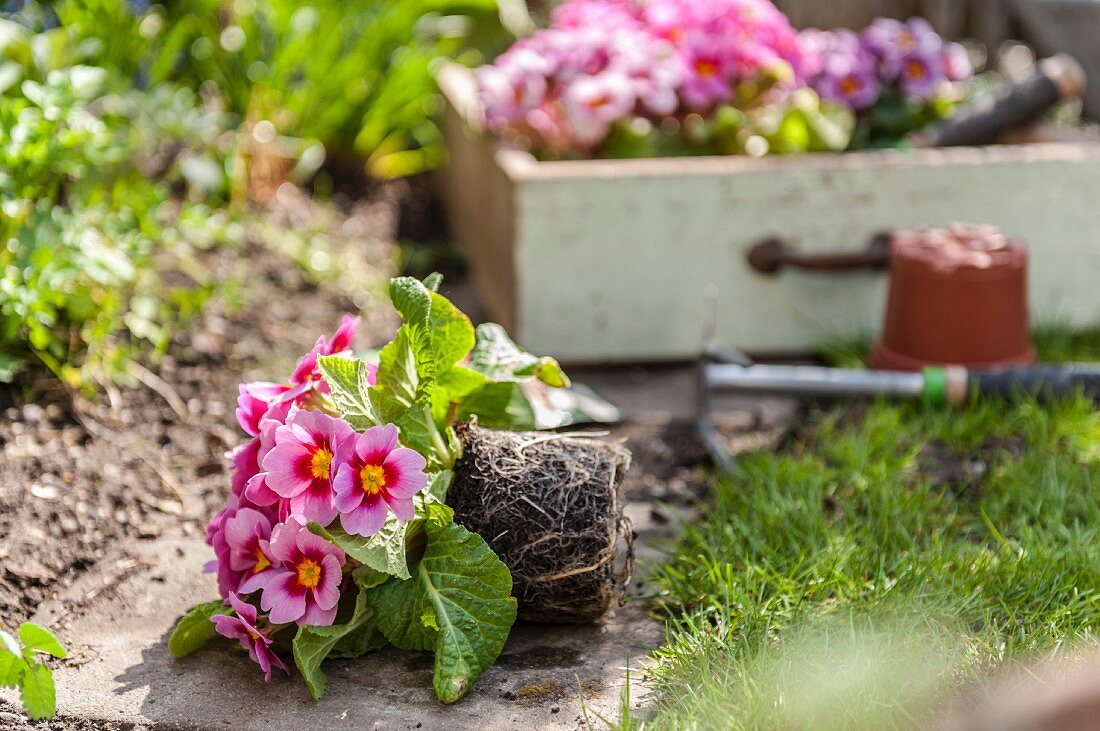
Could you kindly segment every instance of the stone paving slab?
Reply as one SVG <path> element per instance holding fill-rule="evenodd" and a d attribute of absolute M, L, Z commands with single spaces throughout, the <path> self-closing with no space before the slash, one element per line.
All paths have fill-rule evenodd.
<path fill-rule="evenodd" d="M 174 660 L 166 650 L 167 637 L 177 617 L 193 604 L 216 596 L 211 576 L 200 573 L 209 551 L 199 538 L 179 538 L 138 547 L 139 561 L 103 562 L 117 568 L 73 587 L 67 595 L 41 608 L 34 620 L 59 627 L 71 647 L 73 660 L 57 668 L 58 708 L 63 716 L 166 727 L 286 731 L 312 728 L 447 729 L 585 729 L 580 695 L 595 727 L 602 727 L 595 715 L 616 719 L 628 662 L 639 671 L 646 655 L 661 639 L 661 627 L 630 604 L 601 625 L 581 626 L 517 625 L 498 663 L 480 678 L 464 701 L 445 707 L 433 697 L 431 655 L 388 649 L 356 660 L 327 662 L 328 694 L 319 702 L 312 702 L 300 677 L 276 677 L 269 686 L 247 656 L 223 643 L 214 643 L 188 658 Z M 637 671 L 631 676 L 633 706 L 643 708 L 648 696 Z M 59 608 L 84 604 L 71 620 Z"/>

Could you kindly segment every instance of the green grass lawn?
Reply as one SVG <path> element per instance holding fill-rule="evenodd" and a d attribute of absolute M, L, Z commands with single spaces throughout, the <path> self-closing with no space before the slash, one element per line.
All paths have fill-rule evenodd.
<path fill-rule="evenodd" d="M 668 619 L 668 636 L 655 677 L 661 706 L 646 728 L 916 728 L 940 710 L 937 699 L 1012 659 L 1032 657 L 1094 639 L 1100 624 L 1100 414 L 1093 403 L 1078 397 L 1055 404 L 989 402 L 954 411 L 881 403 L 815 412 L 777 451 L 750 455 L 743 460 L 744 476 L 716 484 L 714 498 L 683 536 L 671 562 L 656 568 L 656 606 Z M 1100 360 L 1100 332 L 1073 337 L 1048 331 L 1040 336 L 1040 348 L 1046 358 Z"/>

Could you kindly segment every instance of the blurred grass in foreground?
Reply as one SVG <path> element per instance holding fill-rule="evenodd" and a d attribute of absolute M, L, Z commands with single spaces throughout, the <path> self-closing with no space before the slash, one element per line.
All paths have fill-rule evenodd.
<path fill-rule="evenodd" d="M 1100 619 L 1100 418 L 1094 403 L 1080 397 L 1049 405 L 987 401 L 954 411 L 881 403 L 814 411 L 777 452 L 745 456 L 743 478 L 718 482 L 714 499 L 688 527 L 670 562 L 656 568 L 657 607 L 668 619 L 667 645 L 657 653 L 658 714 L 646 728 L 817 729 L 927 728 L 948 693 L 968 681 L 979 681 L 1004 663 L 1094 640 Z M 1100 360 L 1097 331 L 1076 335 L 1050 330 L 1037 337 L 1044 358 Z M 636 729 L 642 720 L 627 716 L 622 725 Z"/>

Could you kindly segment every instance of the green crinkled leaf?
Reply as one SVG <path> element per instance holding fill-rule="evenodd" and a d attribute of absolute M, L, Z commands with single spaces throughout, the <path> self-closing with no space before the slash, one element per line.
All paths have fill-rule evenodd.
<path fill-rule="evenodd" d="M 47 654 L 57 658 L 66 658 L 66 652 L 54 635 L 44 628 L 31 622 L 24 622 L 18 629 L 19 637 L 23 645 L 23 655 L 29 661 L 35 652 Z"/>
<path fill-rule="evenodd" d="M 445 370 L 451 368 L 470 353 L 475 344 L 475 331 L 470 319 L 442 295 L 432 292 L 429 318 L 432 340 L 432 349 L 436 365 L 436 377 L 440 377 Z"/>
<path fill-rule="evenodd" d="M 454 473 L 450 470 L 442 470 L 438 472 L 430 475 L 428 484 L 424 489 L 423 493 L 432 499 L 437 500 L 441 503 L 445 501 L 447 492 L 454 478 Z"/>
<path fill-rule="evenodd" d="M 470 354 L 470 367 L 496 381 L 507 380 L 524 380 L 535 378 L 553 387 L 567 387 L 569 382 L 557 361 L 549 357 L 537 357 L 524 350 L 514 343 L 502 326 L 494 323 L 487 323 L 478 326 L 476 333 L 476 342 Z"/>
<path fill-rule="evenodd" d="M 456 415 L 457 420 L 462 421 L 476 416 L 480 425 L 491 429 L 514 430 L 533 430 L 536 426 L 534 410 L 519 383 L 512 381 L 500 381 L 487 384 L 463 401 Z"/>
<path fill-rule="evenodd" d="M 378 627 L 391 643 L 402 649 L 435 651 L 435 671 L 433 683 L 438 698 L 445 703 L 455 702 L 467 692 L 473 683 L 499 656 L 516 616 L 516 601 L 510 596 L 512 581 L 507 568 L 480 537 L 453 523 L 445 524 L 427 521 L 427 544 L 423 557 L 409 580 L 392 580 L 370 592 L 369 600 L 378 620 Z"/>
<path fill-rule="evenodd" d="M 308 527 L 310 531 L 333 543 L 340 548 L 350 557 L 376 571 L 404 579 L 410 576 L 406 559 L 405 537 L 410 524 L 400 522 L 392 513 L 377 534 L 366 537 L 348 534 L 338 525 L 332 525 L 327 529 L 315 522 L 309 523 Z"/>
<path fill-rule="evenodd" d="M 332 400 L 341 416 L 356 429 L 361 431 L 381 423 L 369 397 L 369 385 L 367 379 L 367 367 L 364 361 L 336 356 L 319 356 L 318 363 L 321 373 L 330 390 Z"/>
<path fill-rule="evenodd" d="M 432 414 L 437 424 L 449 424 L 461 410 L 466 400 L 489 383 L 488 376 L 463 366 L 453 366 L 438 374 L 432 394 Z"/>
<path fill-rule="evenodd" d="M 379 351 L 379 364 L 377 376 L 377 385 L 370 390 L 371 403 L 384 421 L 390 421 L 390 413 L 400 407 L 406 407 L 416 400 L 421 381 L 417 368 L 416 359 L 409 340 L 408 330 L 403 325 L 395 334 L 394 339 Z"/>
<path fill-rule="evenodd" d="M 320 668 L 322 662 L 328 657 L 358 657 L 366 652 L 386 646 L 386 639 L 374 629 L 372 610 L 366 600 L 367 591 L 361 589 L 357 596 L 352 616 L 347 622 L 324 627 L 299 627 L 292 644 L 295 662 L 305 681 L 312 697 L 317 700 L 324 696 L 328 678 Z"/>
<path fill-rule="evenodd" d="M 431 311 L 432 307 L 432 292 L 417 279 L 409 277 L 399 277 L 391 280 L 389 291 L 391 301 L 403 320 L 409 346 L 416 362 L 416 371 L 421 381 L 429 381 L 434 377 L 436 360 L 433 356 Z"/>
<path fill-rule="evenodd" d="M 50 718 L 54 716 L 56 709 L 55 689 L 52 674 L 49 668 L 43 664 L 34 663 L 27 665 L 20 682 L 20 687 L 22 702 L 28 717 L 34 720 L 41 720 Z"/>
<path fill-rule="evenodd" d="M 352 576 L 358 586 L 364 589 L 370 589 L 380 585 L 389 579 L 391 575 L 366 566 L 360 566 L 352 571 Z"/>
<path fill-rule="evenodd" d="M 19 687 L 20 682 L 27 667 L 27 663 L 19 654 L 13 653 L 5 648 L 0 648 L 0 687 L 15 688 Z"/>
<path fill-rule="evenodd" d="M 443 440 L 444 438 L 439 432 L 432 416 L 430 404 L 424 401 L 419 401 L 394 418 L 393 422 L 399 429 L 401 443 L 418 452 L 427 459 L 429 467 L 437 467 L 442 465 L 441 460 L 444 456 L 436 439 Z M 444 448 L 451 452 L 452 444 L 442 443 Z"/>
<path fill-rule="evenodd" d="M 392 304 L 405 322 L 409 324 L 415 324 L 427 326 L 431 307 L 431 290 L 420 281 L 411 277 L 396 277 L 390 280 L 389 293 Z"/>
<path fill-rule="evenodd" d="M 432 292 L 438 292 L 439 288 L 442 283 L 443 275 L 438 272 L 434 272 L 424 278 L 423 283 L 426 288 Z"/>
<path fill-rule="evenodd" d="M 233 612 L 219 600 L 196 605 L 180 619 L 168 641 L 169 652 L 175 657 L 179 658 L 191 654 L 207 644 L 215 632 L 214 623 L 210 620 L 213 616 L 221 614 L 229 615 Z"/>

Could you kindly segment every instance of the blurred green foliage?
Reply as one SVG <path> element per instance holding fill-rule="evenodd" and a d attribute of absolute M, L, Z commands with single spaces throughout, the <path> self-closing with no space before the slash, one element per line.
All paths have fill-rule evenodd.
<path fill-rule="evenodd" d="M 201 277 L 182 277 L 183 284 L 169 288 L 152 263 L 156 256 L 166 260 L 166 269 L 201 271 L 184 263 L 191 255 L 185 236 L 165 236 L 165 223 L 180 211 L 171 194 L 172 186 L 188 187 L 183 170 L 189 156 L 165 152 L 188 145 L 189 155 L 204 154 L 222 126 L 218 114 L 203 113 L 188 90 L 166 87 L 150 94 L 138 93 L 117 80 L 109 70 L 81 63 L 94 53 L 90 45 L 56 32 L 36 33 L 10 21 L 0 21 L 0 274 L 0 379 L 9 381 L 29 363 L 40 361 L 66 382 L 76 385 L 95 379 L 122 377 L 128 357 L 136 350 L 164 349 L 172 324 L 201 306 L 212 286 Z"/>
<path fill-rule="evenodd" d="M 294 0 L 184 0 L 155 4 L 122 0 L 62 0 L 53 7 L 61 28 L 96 46 L 96 62 L 134 80 L 136 86 L 149 88 L 168 81 L 215 94 L 246 128 L 266 119 L 280 136 L 321 142 L 329 155 L 366 161 L 369 174 L 384 178 L 418 173 L 439 163 L 442 152 L 440 132 L 433 119 L 439 103 L 431 66 L 441 57 L 452 57 L 473 64 L 484 60 L 478 49 L 499 49 L 507 43 L 495 0 L 317 0 L 305 3 Z"/>
<path fill-rule="evenodd" d="M 811 89 L 801 89 L 780 101 L 768 95 L 769 86 L 758 87 L 745 83 L 738 90 L 739 98 L 736 104 L 721 106 L 708 116 L 688 115 L 682 123 L 677 121 L 665 128 L 656 127 L 646 120 L 633 118 L 616 125 L 598 151 L 599 157 L 624 158 L 704 155 L 749 155 L 755 157 L 778 154 L 800 154 L 816 152 L 840 152 L 847 149 L 856 120 L 850 111 L 837 105 L 825 103 Z"/>
<path fill-rule="evenodd" d="M 476 49 L 505 45 L 495 0 L 315 0 L 178 0 L 156 4 L 141 0 L 0 0 L 0 381 L 12 381 L 31 364 L 43 364 L 74 387 L 127 378 L 129 361 L 137 355 L 163 352 L 174 329 L 200 310 L 219 284 L 200 262 L 201 249 L 238 241 L 244 228 L 233 221 L 247 209 L 212 215 L 212 209 L 246 199 L 255 174 L 304 182 L 328 156 L 365 165 L 372 176 L 394 176 L 419 172 L 440 161 L 440 134 L 432 118 L 438 100 L 430 68 L 443 55 L 478 64 L 483 59 Z M 281 159 L 263 172 L 257 158 L 263 151 Z"/>

